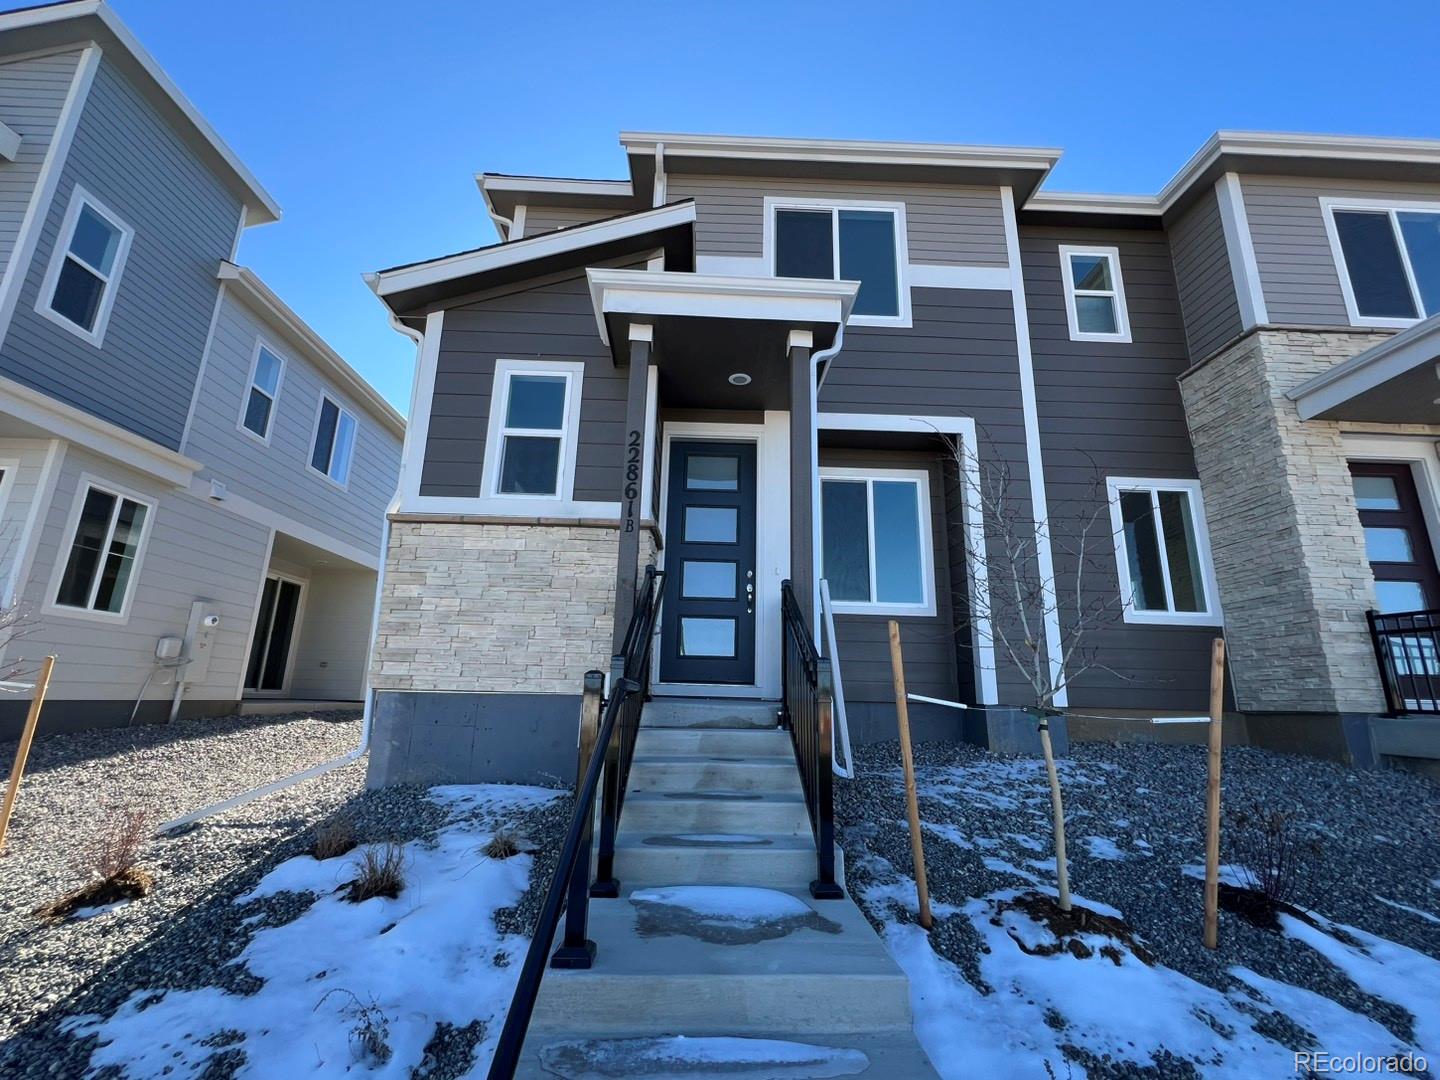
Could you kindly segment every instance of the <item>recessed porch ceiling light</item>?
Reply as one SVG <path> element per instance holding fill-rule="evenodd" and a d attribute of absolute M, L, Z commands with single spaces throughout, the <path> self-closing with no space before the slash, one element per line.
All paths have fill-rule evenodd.
<path fill-rule="evenodd" d="M 728 382 L 736 386 L 747 386 L 752 382 L 752 378 L 749 374 L 741 372 L 736 372 L 728 376 Z"/>

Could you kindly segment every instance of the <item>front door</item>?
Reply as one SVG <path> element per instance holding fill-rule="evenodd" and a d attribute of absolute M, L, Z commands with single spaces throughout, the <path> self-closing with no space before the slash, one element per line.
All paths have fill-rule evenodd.
<path fill-rule="evenodd" d="M 291 580 L 273 575 L 266 577 L 246 671 L 245 689 L 247 693 L 280 694 L 287 689 L 289 661 L 299 613 L 302 585 Z"/>
<path fill-rule="evenodd" d="M 666 577 L 662 622 L 660 681 L 752 685 L 755 677 L 756 444 L 679 440 L 671 442 L 667 520 L 664 534 Z"/>
<path fill-rule="evenodd" d="M 1351 462 L 1350 471 L 1370 565 L 1375 577 L 1377 599 L 1381 613 L 1410 612 L 1440 608 L 1440 577 L 1410 467 L 1404 464 Z"/>

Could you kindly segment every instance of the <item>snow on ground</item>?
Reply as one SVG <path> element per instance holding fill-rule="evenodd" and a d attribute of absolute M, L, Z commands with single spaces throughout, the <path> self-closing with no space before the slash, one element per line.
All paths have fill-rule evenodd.
<path fill-rule="evenodd" d="M 257 1077 L 340 1076 L 350 1072 L 360 1056 L 355 1034 L 364 1010 L 385 1022 L 389 1062 L 367 1061 L 376 1077 L 405 1077 L 419 1064 L 438 1023 L 465 1026 L 478 1019 L 488 1026 L 477 1056 L 487 1059 L 511 995 L 525 941 L 496 931 L 495 911 L 514 904 L 527 887 L 531 860 L 527 854 L 494 861 L 479 852 L 508 815 L 555 798 L 553 790 L 497 785 L 433 788 L 430 797 L 451 812 L 451 820 L 430 839 L 404 844 L 404 888 L 396 899 L 377 897 L 355 905 L 342 898 L 336 887 L 352 879 L 360 850 L 322 862 L 304 855 L 282 863 L 236 904 L 284 891 L 317 894 L 316 901 L 293 922 L 259 930 L 237 960 L 264 984 L 248 997 L 211 987 L 196 990 L 135 993 L 112 1017 L 81 1016 L 66 1023 L 73 1035 L 100 1037 L 89 1063 L 93 1071 L 113 1066 L 129 1077 L 196 1077 L 219 1045 L 237 1045 L 247 1057 L 239 1075 Z"/>

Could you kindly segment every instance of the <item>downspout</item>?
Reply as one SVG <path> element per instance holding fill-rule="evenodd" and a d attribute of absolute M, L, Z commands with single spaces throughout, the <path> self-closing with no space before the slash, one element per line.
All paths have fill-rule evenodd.
<path fill-rule="evenodd" d="M 366 754 L 370 745 L 373 727 L 374 692 L 371 686 L 371 666 L 379 624 L 391 530 L 390 515 L 400 508 L 400 493 L 397 486 L 395 497 L 387 507 L 384 520 L 366 665 L 361 734 L 359 746 L 337 757 L 229 798 L 182 815 L 161 825 L 156 831 L 160 836 L 177 832 L 210 817 L 238 808 L 256 800 L 349 765 Z M 392 327 L 417 343 L 417 352 L 423 341 L 423 334 L 405 325 L 392 313 L 390 321 Z M 412 388 L 411 417 L 415 409 L 414 392 Z"/>
<path fill-rule="evenodd" d="M 811 475 L 812 561 L 816 569 L 812 575 L 813 603 L 812 610 L 818 614 L 821 610 L 819 584 L 821 576 L 818 570 L 818 561 L 821 550 L 819 462 L 818 457 L 818 437 L 819 423 L 818 394 L 828 370 L 829 362 L 843 347 L 845 323 L 842 319 L 838 324 L 832 345 L 826 349 L 812 354 L 811 360 L 814 370 L 808 383 L 811 389 L 810 415 L 813 419 L 810 435 L 813 466 Z"/>

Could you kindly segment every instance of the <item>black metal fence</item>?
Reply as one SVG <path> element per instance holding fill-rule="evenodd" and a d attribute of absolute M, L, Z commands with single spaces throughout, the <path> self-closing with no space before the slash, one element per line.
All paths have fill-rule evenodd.
<path fill-rule="evenodd" d="M 1366 613 L 1390 715 L 1417 714 L 1440 714 L 1440 609 L 1414 612 L 1381 614 L 1373 611 Z"/>
<path fill-rule="evenodd" d="M 837 899 L 844 895 L 835 878 L 832 737 L 833 711 L 833 676 L 830 660 L 821 656 L 794 596 L 790 580 L 782 582 L 782 723 L 790 732 L 817 850 L 817 879 L 810 884 L 811 894 L 819 899 Z"/>

